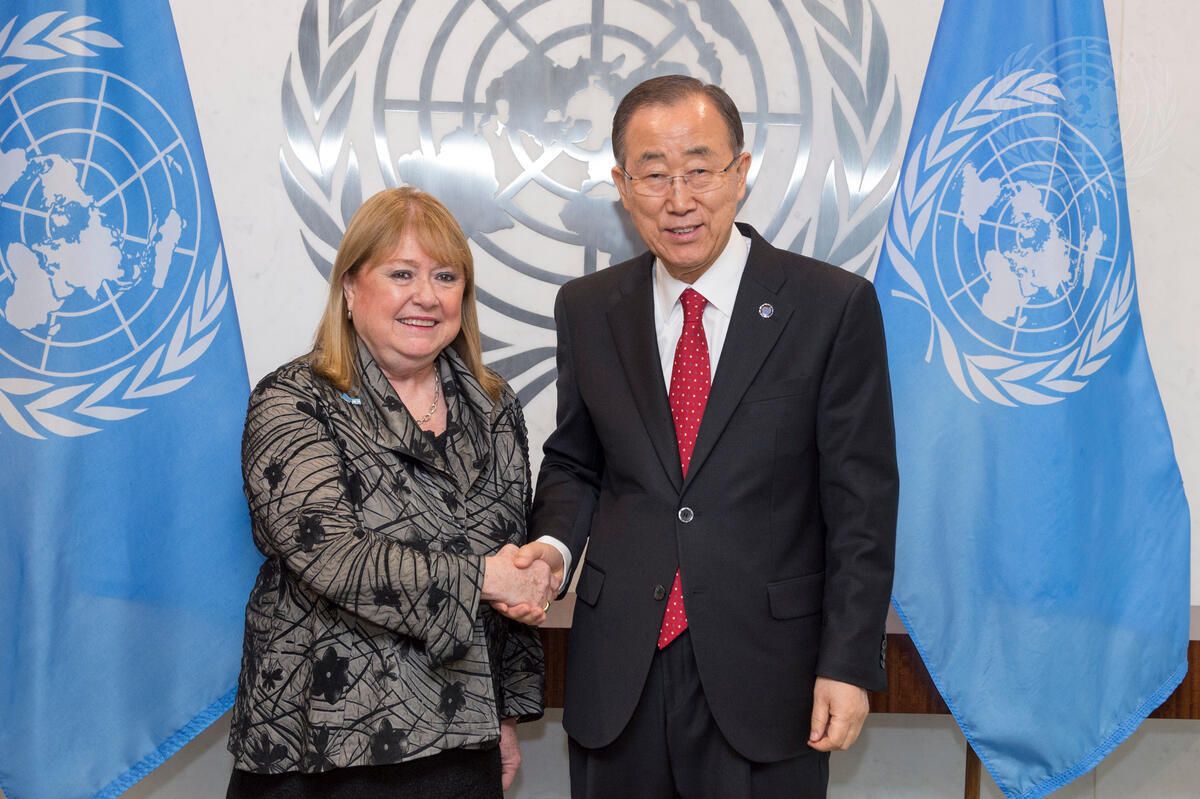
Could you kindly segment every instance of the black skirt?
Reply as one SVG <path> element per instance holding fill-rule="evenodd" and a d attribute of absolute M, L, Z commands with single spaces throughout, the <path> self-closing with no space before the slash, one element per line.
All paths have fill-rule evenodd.
<path fill-rule="evenodd" d="M 261 775 L 234 769 L 225 799 L 399 799 L 406 797 L 425 799 L 502 799 L 500 749 L 494 747 L 481 750 L 455 749 L 400 764 L 343 768 L 317 774 L 290 772 L 278 775 Z"/>

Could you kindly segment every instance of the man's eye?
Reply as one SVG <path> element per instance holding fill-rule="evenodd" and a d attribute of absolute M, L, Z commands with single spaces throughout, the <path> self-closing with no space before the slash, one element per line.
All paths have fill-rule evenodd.
<path fill-rule="evenodd" d="M 652 182 L 661 182 L 667 179 L 667 175 L 664 173 L 651 173 L 647 175 L 642 179 Z"/>
<path fill-rule="evenodd" d="M 713 171 L 706 168 L 697 168 L 689 171 L 689 176 L 692 178 L 703 178 L 713 173 L 711 172 Z"/>

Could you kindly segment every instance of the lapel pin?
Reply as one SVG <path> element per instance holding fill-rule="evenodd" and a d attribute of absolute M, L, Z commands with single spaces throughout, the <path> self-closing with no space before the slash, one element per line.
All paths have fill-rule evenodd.
<path fill-rule="evenodd" d="M 768 303 L 764 303 L 759 306 L 758 311 L 761 318 L 768 319 L 774 315 L 775 310 L 772 304 Z"/>
<path fill-rule="evenodd" d="M 352 396 L 345 392 L 341 392 L 341 397 L 344 401 L 352 405 L 358 406 L 362 404 L 362 400 L 358 397 Z"/>

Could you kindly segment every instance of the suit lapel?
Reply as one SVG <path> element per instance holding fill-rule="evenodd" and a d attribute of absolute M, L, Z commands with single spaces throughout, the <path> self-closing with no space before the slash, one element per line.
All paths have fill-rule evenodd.
<path fill-rule="evenodd" d="M 779 291 L 786 279 L 785 273 L 773 248 L 749 227 L 741 229 L 751 237 L 751 248 L 735 302 L 728 330 L 699 431 L 684 487 L 694 479 L 736 410 L 741 399 L 784 329 L 793 310 L 793 305 L 780 298 Z M 764 303 L 769 304 L 774 311 L 765 319 L 759 309 Z"/>
<path fill-rule="evenodd" d="M 652 287 L 652 256 L 648 253 L 640 257 L 621 284 L 621 295 L 607 313 L 619 357 L 642 423 L 668 478 L 678 492 L 682 484 L 679 457 L 655 333 Z"/>

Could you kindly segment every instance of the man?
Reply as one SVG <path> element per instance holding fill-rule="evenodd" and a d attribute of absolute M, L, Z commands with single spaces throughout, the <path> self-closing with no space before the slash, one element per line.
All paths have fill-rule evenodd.
<path fill-rule="evenodd" d="M 829 751 L 852 745 L 868 712 L 867 691 L 885 687 L 881 644 L 892 577 L 897 487 L 891 408 L 881 319 L 872 284 L 845 271 L 772 247 L 749 226 L 733 223 L 750 165 L 738 110 L 723 90 L 680 75 L 644 81 L 623 99 L 613 121 L 614 183 L 650 253 L 564 285 L 557 300 L 558 360 L 557 428 L 547 441 L 536 494 L 526 562 L 541 558 L 560 576 L 579 563 L 586 545 L 569 645 L 564 726 L 569 734 L 572 795 L 577 799 L 628 797 L 825 797 Z"/>

